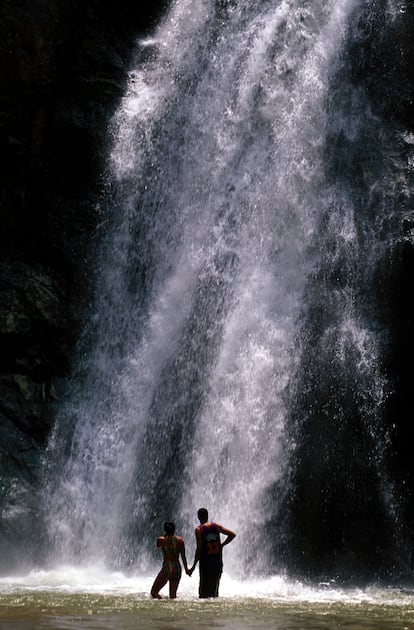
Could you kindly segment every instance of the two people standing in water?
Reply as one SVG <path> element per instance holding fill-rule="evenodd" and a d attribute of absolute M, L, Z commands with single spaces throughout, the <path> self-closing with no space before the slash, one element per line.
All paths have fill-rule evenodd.
<path fill-rule="evenodd" d="M 163 548 L 164 560 L 161 570 L 155 579 L 151 592 L 153 598 L 161 598 L 159 592 L 168 581 L 170 598 L 175 598 L 181 575 L 181 567 L 179 559 L 181 555 L 185 572 L 191 576 L 199 562 L 200 581 L 199 586 L 199 598 L 218 597 L 219 585 L 223 567 L 222 554 L 222 548 L 233 540 L 236 536 L 235 532 L 216 523 L 209 521 L 207 508 L 200 508 L 197 513 L 200 525 L 195 528 L 196 544 L 196 549 L 193 566 L 189 569 L 186 558 L 184 540 L 179 536 L 175 536 L 175 525 L 169 521 L 164 524 L 165 535 L 157 538 L 157 547 Z M 225 541 L 221 542 L 220 534 L 226 535 Z"/>

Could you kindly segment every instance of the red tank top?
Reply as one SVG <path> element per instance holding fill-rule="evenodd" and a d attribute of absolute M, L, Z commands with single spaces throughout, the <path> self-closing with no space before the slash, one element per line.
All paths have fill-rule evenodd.
<path fill-rule="evenodd" d="M 210 566 L 219 566 L 222 562 L 222 549 L 220 539 L 220 534 L 217 525 L 214 523 L 210 523 L 201 525 L 200 526 L 202 537 L 202 552 L 200 560 L 203 564 L 207 564 Z"/>

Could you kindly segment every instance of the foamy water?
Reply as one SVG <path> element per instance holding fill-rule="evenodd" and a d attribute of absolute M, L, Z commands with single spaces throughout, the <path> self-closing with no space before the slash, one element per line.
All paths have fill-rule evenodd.
<path fill-rule="evenodd" d="M 412 606 L 414 613 L 414 589 L 380 586 L 375 585 L 363 587 L 343 587 L 332 581 L 312 585 L 290 579 L 282 575 L 242 580 L 235 579 L 224 572 L 220 586 L 220 599 L 239 601 L 248 600 L 266 600 L 270 602 L 290 604 L 300 603 L 319 604 L 339 604 L 354 605 L 367 604 L 385 606 Z M 79 567 L 61 566 L 47 570 L 34 570 L 26 574 L 10 576 L 0 578 L 0 597 L 11 593 L 56 592 L 68 594 L 94 594 L 117 597 L 134 596 L 138 599 L 150 599 L 150 589 L 158 570 L 156 566 L 151 573 L 127 575 L 121 572 L 112 572 L 98 566 Z M 191 579 L 183 573 L 178 592 L 180 600 L 190 601 L 198 597 L 198 574 L 195 572 Z M 160 592 L 166 597 L 168 593 L 168 585 Z"/>
<path fill-rule="evenodd" d="M 223 575 L 219 599 L 201 600 L 197 597 L 198 577 L 195 573 L 191 579 L 183 575 L 177 600 L 153 600 L 149 593 L 157 568 L 153 573 L 127 575 L 120 572 L 110 572 L 98 566 L 80 567 L 67 566 L 46 570 L 32 571 L 26 574 L 0 578 L 0 630 L 137 630 L 191 630 L 195 628 L 218 628 L 226 630 L 340 630 L 411 630 L 414 626 L 414 593 L 412 589 L 390 588 L 376 586 L 346 589 L 332 583 L 309 585 L 279 575 L 242 581 L 234 579 L 228 574 Z"/>

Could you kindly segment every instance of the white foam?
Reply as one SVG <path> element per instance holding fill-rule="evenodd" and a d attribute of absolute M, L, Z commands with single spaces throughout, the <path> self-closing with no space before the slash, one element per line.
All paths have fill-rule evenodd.
<path fill-rule="evenodd" d="M 406 589 L 388 588 L 375 586 L 364 588 L 352 587 L 347 589 L 332 582 L 313 585 L 289 579 L 282 575 L 242 580 L 236 579 L 224 572 L 220 586 L 220 600 L 259 600 L 282 604 L 333 604 L 356 605 L 362 604 L 402 606 L 414 605 L 414 591 Z M 118 571 L 110 571 L 98 566 L 77 567 L 66 565 L 47 570 L 34 570 L 26 574 L 0 577 L 0 596 L 12 593 L 57 592 L 68 594 L 99 594 L 103 596 L 133 596 L 139 599 L 150 599 L 150 591 L 157 569 L 152 573 L 128 575 Z M 198 573 L 191 578 L 183 574 L 178 593 L 180 600 L 198 599 Z M 168 586 L 160 594 L 168 596 Z"/>

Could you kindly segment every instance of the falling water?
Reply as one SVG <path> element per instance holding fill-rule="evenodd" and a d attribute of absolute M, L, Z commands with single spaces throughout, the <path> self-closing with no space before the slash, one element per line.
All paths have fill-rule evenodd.
<path fill-rule="evenodd" d="M 127 91 L 113 120 L 108 185 L 111 191 L 103 219 L 104 236 L 96 266 L 95 297 L 80 346 L 78 366 L 57 418 L 48 453 L 45 503 L 53 556 L 61 560 L 77 558 L 120 566 L 145 566 L 150 560 L 153 538 L 166 518 L 174 518 L 185 536 L 192 534 L 197 507 L 207 505 L 215 519 L 237 530 L 241 544 L 228 547 L 227 565 L 236 575 L 247 562 L 254 572 L 282 564 L 288 552 L 263 543 L 266 523 L 277 526 L 274 537 L 296 545 L 285 532 L 296 512 L 287 490 L 296 488 L 299 501 L 305 473 L 317 461 L 328 463 L 343 434 L 349 434 L 346 396 L 353 398 L 352 414 L 363 440 L 354 454 L 357 461 L 366 447 L 370 473 L 377 481 L 375 497 L 393 528 L 397 517 L 392 485 L 382 469 L 388 437 L 380 415 L 387 385 L 379 368 L 382 333 L 365 293 L 384 248 L 382 236 L 390 176 L 380 152 L 388 141 L 362 92 L 352 85 L 350 65 L 345 52 L 362 10 L 370 15 L 371 3 L 354 0 L 270 0 L 252 3 L 246 1 L 176 0 L 151 38 L 139 41 Z M 380 145 L 370 162 L 361 148 L 376 136 Z M 312 428 L 311 448 L 305 457 L 306 436 Z"/>

